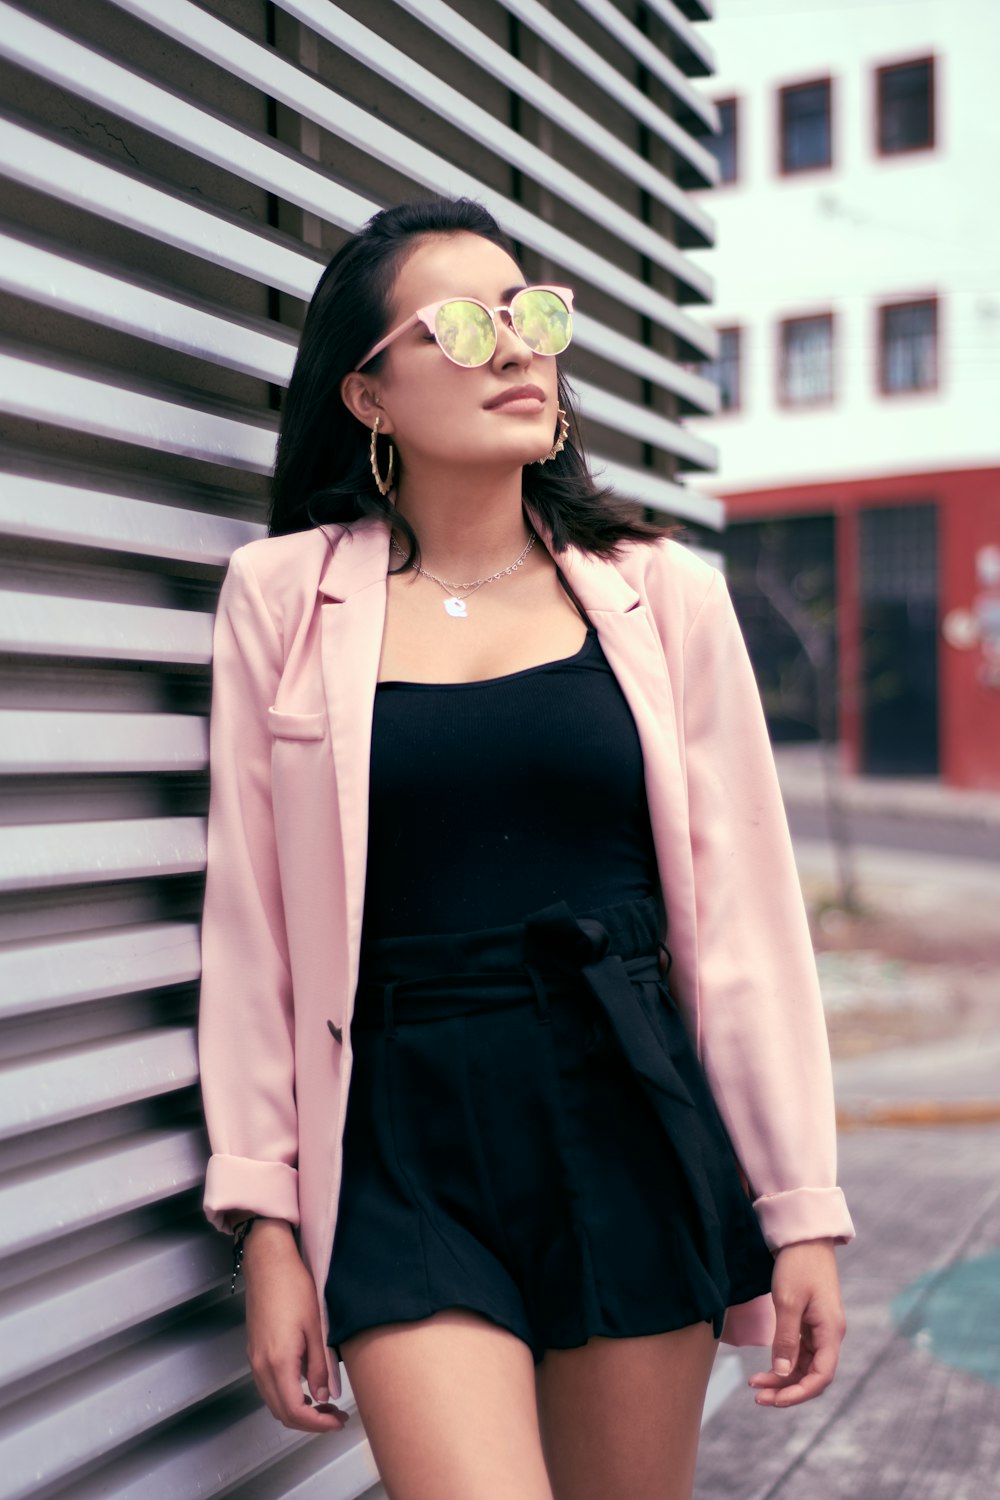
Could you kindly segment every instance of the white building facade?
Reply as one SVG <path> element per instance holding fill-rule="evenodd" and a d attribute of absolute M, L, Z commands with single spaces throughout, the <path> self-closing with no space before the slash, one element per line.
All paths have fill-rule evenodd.
<path fill-rule="evenodd" d="M 875 773 L 931 773 L 958 785 L 1000 786 L 1000 246 L 1000 116 L 992 106 L 1000 47 L 1000 7 L 992 0 L 914 0 L 907 4 L 844 0 L 720 0 L 716 18 L 705 30 L 717 55 L 717 73 L 697 85 L 720 109 L 719 184 L 705 193 L 717 225 L 717 245 L 694 253 L 717 280 L 710 322 L 720 341 L 712 374 L 721 388 L 718 414 L 687 419 L 688 429 L 717 443 L 721 463 L 709 486 L 727 505 L 735 586 L 767 546 L 793 576 L 826 569 L 829 583 L 806 597 L 814 627 L 825 609 L 836 701 L 836 730 L 847 766 Z M 806 737 L 821 730 L 802 681 L 782 705 L 779 679 L 795 678 L 793 641 L 778 598 L 753 601 L 749 582 L 745 606 L 762 676 L 771 681 L 773 729 Z"/>

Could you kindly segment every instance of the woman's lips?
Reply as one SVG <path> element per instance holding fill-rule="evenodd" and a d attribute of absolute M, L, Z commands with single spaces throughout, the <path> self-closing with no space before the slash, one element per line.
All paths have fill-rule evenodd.
<path fill-rule="evenodd" d="M 543 409 L 545 404 L 544 399 L 532 396 L 525 396 L 506 400 L 486 409 L 507 413 L 536 414 Z"/>
<path fill-rule="evenodd" d="M 513 386 L 506 391 L 486 402 L 486 411 L 512 411 L 532 416 L 543 408 L 546 403 L 546 395 L 540 386 Z"/>

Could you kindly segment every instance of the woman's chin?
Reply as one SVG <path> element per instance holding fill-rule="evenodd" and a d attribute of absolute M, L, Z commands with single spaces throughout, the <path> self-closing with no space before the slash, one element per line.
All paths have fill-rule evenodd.
<path fill-rule="evenodd" d="M 439 467 L 460 470 L 464 476 L 471 479 L 477 471 L 518 470 L 540 462 L 550 452 L 553 440 L 546 426 L 545 432 L 512 434 L 513 441 L 484 443 L 471 452 L 438 452 L 426 451 L 418 457 L 417 466 L 421 470 Z M 397 456 L 394 483 L 405 478 L 406 466 Z"/>
<path fill-rule="evenodd" d="M 519 461 L 523 467 L 537 463 L 546 458 L 553 445 L 552 435 L 546 430 L 541 436 L 535 435 L 530 442 L 523 443 L 518 445 L 520 454 Z"/>

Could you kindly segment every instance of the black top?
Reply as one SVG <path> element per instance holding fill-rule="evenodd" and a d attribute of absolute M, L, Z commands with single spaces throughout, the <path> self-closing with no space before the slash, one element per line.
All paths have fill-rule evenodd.
<path fill-rule="evenodd" d="M 530 912 L 564 898 L 576 912 L 657 894 L 659 882 L 646 798 L 641 749 L 632 715 L 590 621 L 584 644 L 574 655 L 497 677 L 471 682 L 438 684 L 385 681 L 376 687 L 371 754 L 368 855 L 363 939 L 465 931 L 517 922 Z"/>

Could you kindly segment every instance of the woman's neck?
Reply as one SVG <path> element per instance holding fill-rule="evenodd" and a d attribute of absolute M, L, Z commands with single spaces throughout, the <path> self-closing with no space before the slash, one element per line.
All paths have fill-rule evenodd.
<path fill-rule="evenodd" d="M 420 541 L 421 566 L 444 577 L 471 578 L 507 565 L 515 559 L 529 538 L 530 527 L 522 506 L 521 470 L 492 484 L 478 476 L 477 483 L 458 488 L 441 485 L 433 489 L 402 481 L 394 497 L 394 509 L 410 523 Z"/>

